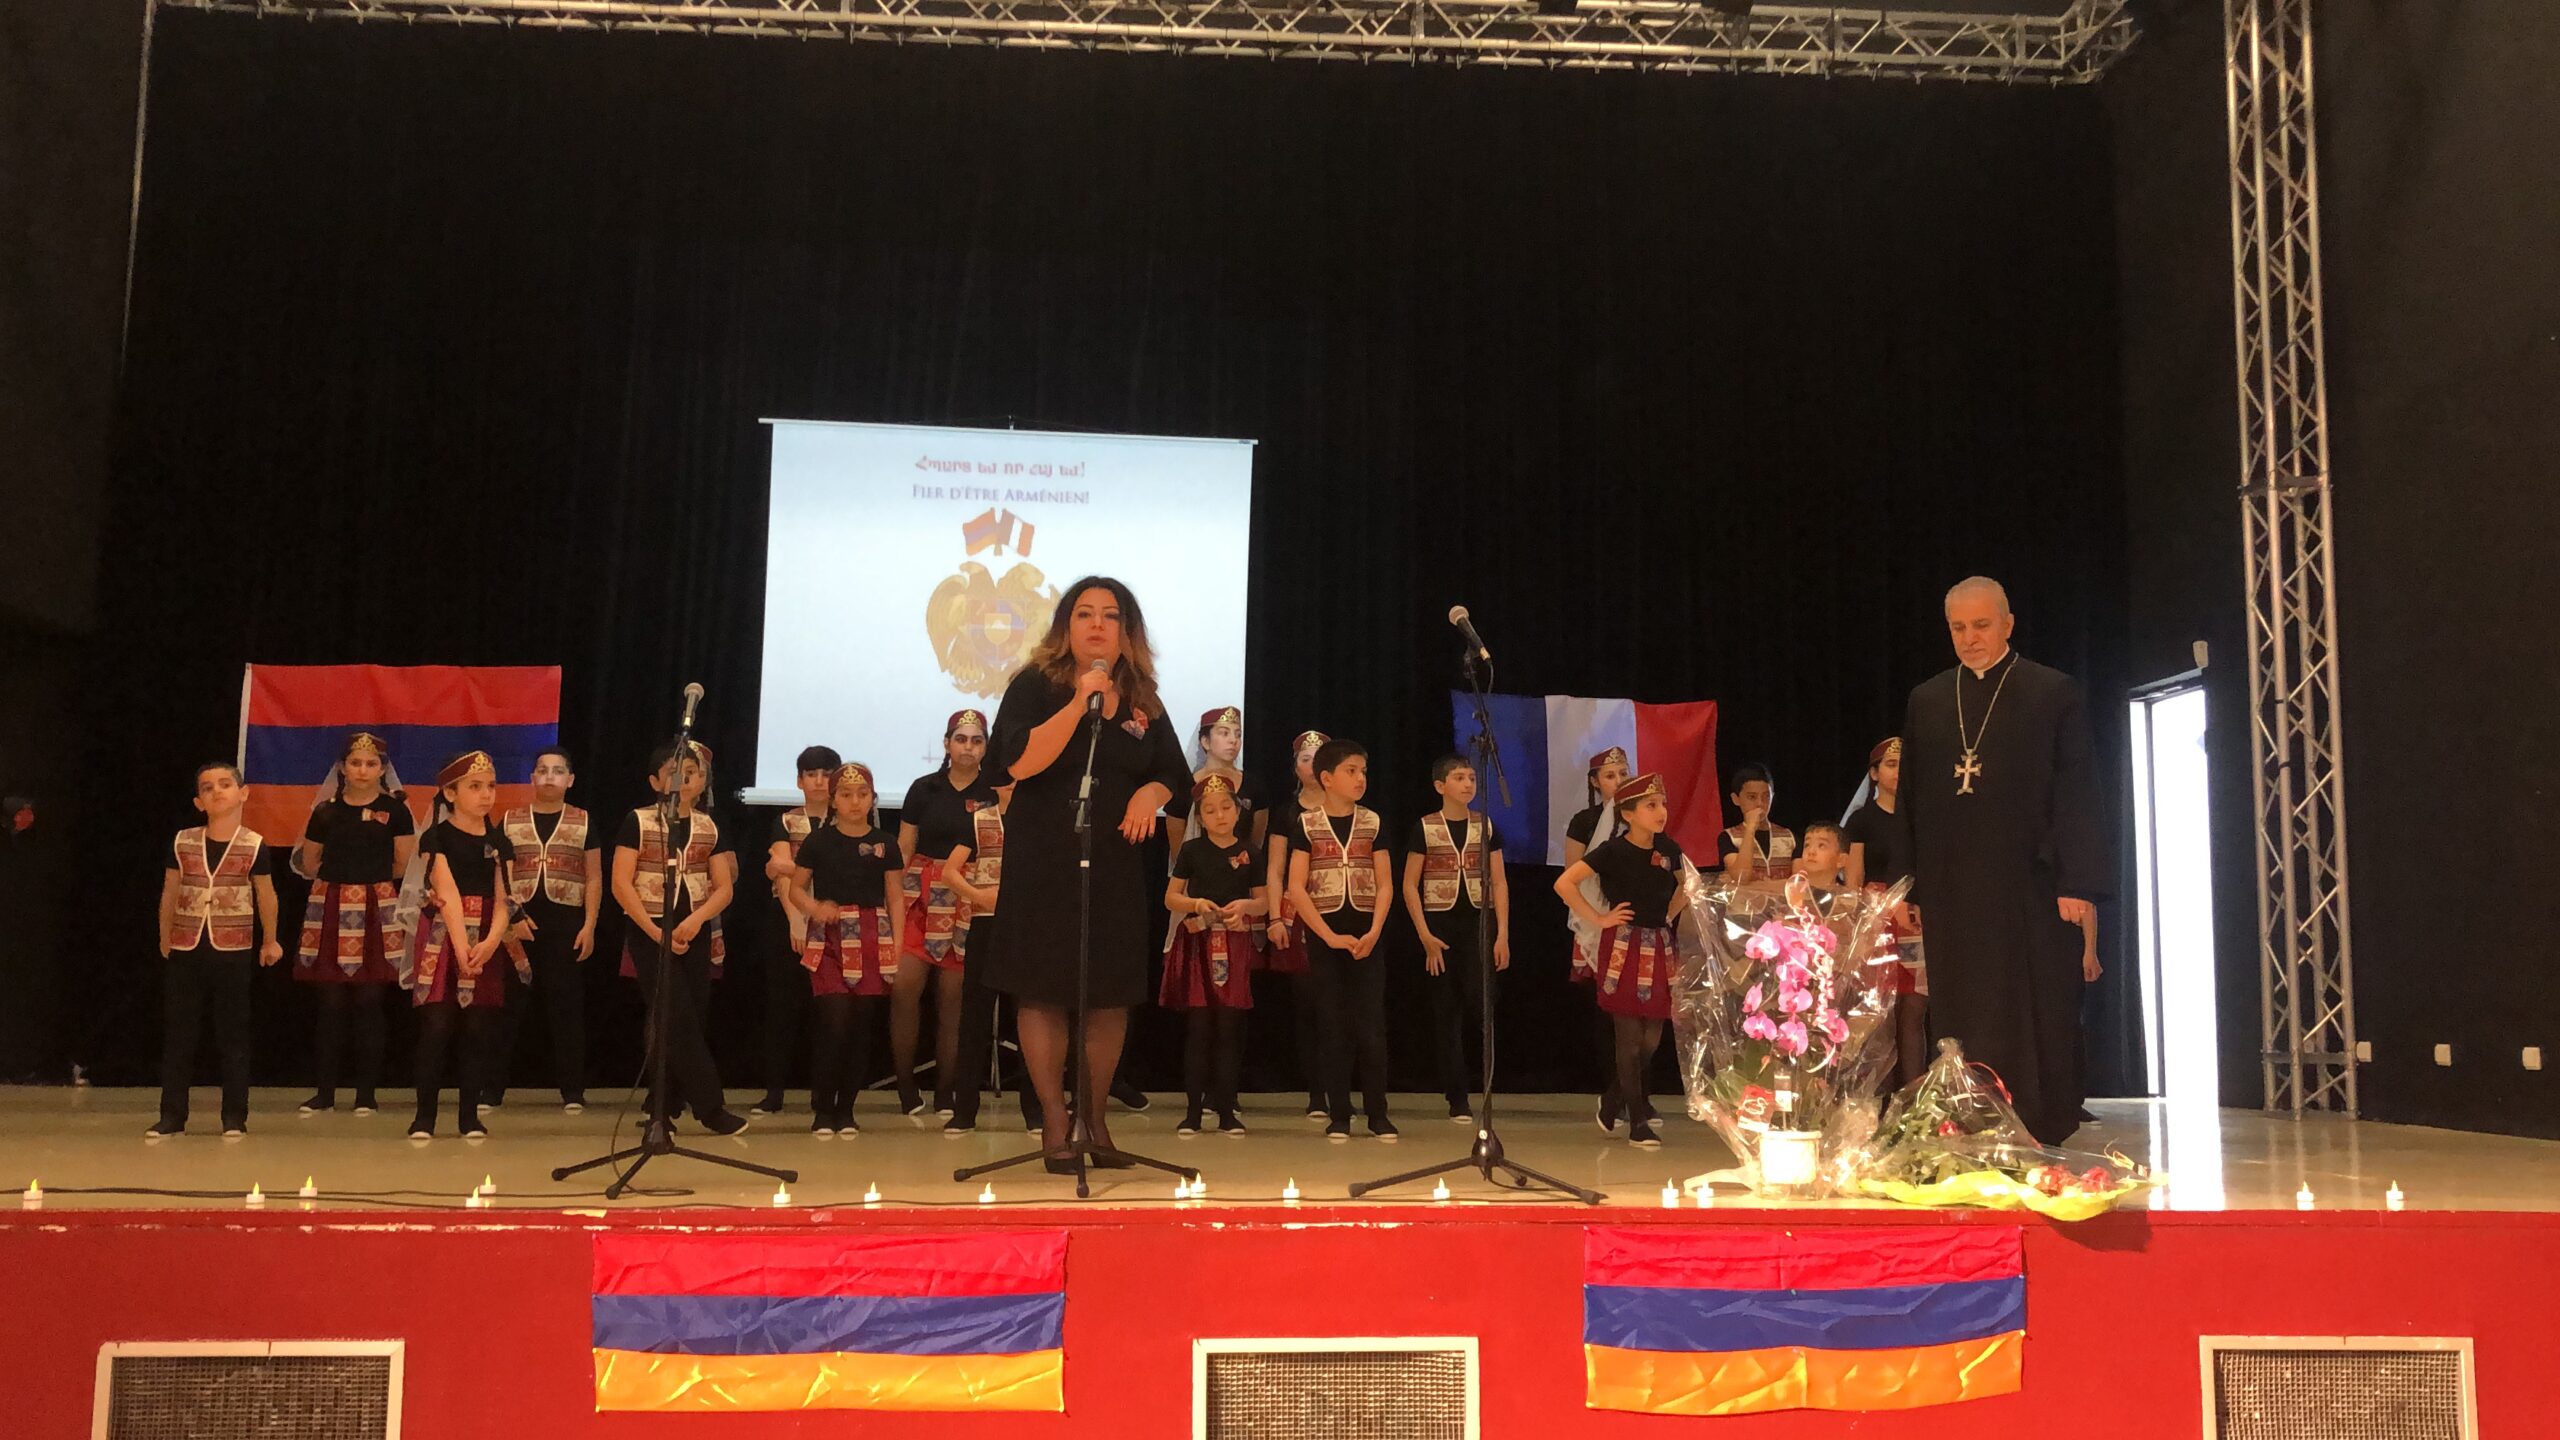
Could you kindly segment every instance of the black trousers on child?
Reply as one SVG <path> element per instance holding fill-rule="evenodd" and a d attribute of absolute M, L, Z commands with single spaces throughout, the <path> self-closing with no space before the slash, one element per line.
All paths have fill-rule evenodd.
<path fill-rule="evenodd" d="M 247 1124 L 251 1053 L 250 994 L 256 966 L 254 950 L 223 951 L 201 944 L 191 949 L 172 951 L 164 968 L 164 1044 L 161 1069 L 162 1083 L 159 1118 L 164 1125 L 183 1126 L 189 1117 L 189 1096 L 206 1010 L 210 1010 L 222 1088 L 221 1117 L 225 1129 Z"/>
<path fill-rule="evenodd" d="M 575 954 L 576 935 L 586 919 L 583 909 L 561 905 L 537 894 L 525 911 L 536 927 L 535 938 L 524 946 L 532 969 L 532 997 L 524 996 L 519 986 L 503 1014 L 491 1081 L 494 1094 L 502 1094 L 511 1079 L 521 1047 L 520 1035 L 529 1013 L 536 1007 L 528 999 L 538 1001 L 547 1031 L 554 1080 L 563 1101 L 583 1101 L 585 1086 L 585 967 Z"/>
<path fill-rule="evenodd" d="M 1006 1033 L 1018 1036 L 1014 1020 L 1019 1011 L 1012 1000 L 984 984 L 976 957 L 986 954 L 998 920 L 995 914 L 973 916 L 964 962 L 964 982 L 955 1075 L 948 1079 L 956 1123 L 976 1124 L 999 1039 L 997 1028 L 1001 1019 Z M 1028 1123 L 1036 1123 L 1039 1107 L 1027 1065 L 1017 1065 L 1016 1081 L 1021 1113 Z"/>
<path fill-rule="evenodd" d="M 802 967 L 800 954 L 790 941 L 789 916 L 778 911 L 779 937 L 768 945 L 763 971 L 761 1076 L 767 1098 L 780 1097 L 786 1090 L 807 1007 L 812 1003 L 808 971 Z"/>
<path fill-rule="evenodd" d="M 718 1070 L 705 1038 L 704 1024 L 711 988 L 708 940 L 698 935 L 685 952 L 674 957 L 665 992 L 667 1014 L 649 1016 L 652 1033 L 663 1034 L 667 1045 L 666 1062 L 670 1096 L 699 1120 L 721 1115 L 726 1111 Z M 660 998 L 658 975 L 661 949 L 634 925 L 627 932 L 627 943 L 645 1004 L 654 1007 Z"/>
<path fill-rule="evenodd" d="M 1350 1098 L 1356 1068 L 1367 1117 L 1373 1121 L 1387 1118 L 1387 1052 L 1384 1017 L 1385 968 L 1383 958 L 1374 950 L 1366 959 L 1354 959 L 1348 951 L 1310 945 L 1310 974 L 1321 1017 L 1324 1086 L 1329 1117 L 1345 1123 L 1351 1115 Z"/>
<path fill-rule="evenodd" d="M 1452 1107 L 1472 1110 L 1469 1096 L 1477 1089 L 1478 1070 L 1468 1065 L 1469 1050 L 1481 1048 L 1482 1019 L 1488 1000 L 1482 966 L 1477 956 L 1475 926 L 1471 919 L 1442 938 L 1450 939 L 1441 975 L 1425 977 L 1432 1013 L 1438 1073 L 1444 1097 Z"/>
<path fill-rule="evenodd" d="M 434 1130 L 450 1062 L 454 1059 L 457 1121 L 466 1130 L 477 1121 L 479 1108 L 495 1085 L 497 1048 L 506 1034 L 506 1010 L 528 1002 L 519 986 L 510 1004 L 494 1008 L 481 1003 L 466 1007 L 450 999 L 416 1007 L 418 1022 L 415 1059 L 416 1111 L 412 1129 Z M 478 986 L 490 988 L 508 984 L 508 961 L 500 954 L 483 970 Z"/>
<path fill-rule="evenodd" d="M 319 1009 L 316 1038 L 316 1094 L 323 1102 L 335 1102 L 347 1029 L 353 1027 L 356 1047 L 355 1091 L 367 1104 L 372 1103 L 384 1062 L 387 1025 L 384 1009 L 385 983 L 324 983 L 307 987 L 317 992 Z"/>

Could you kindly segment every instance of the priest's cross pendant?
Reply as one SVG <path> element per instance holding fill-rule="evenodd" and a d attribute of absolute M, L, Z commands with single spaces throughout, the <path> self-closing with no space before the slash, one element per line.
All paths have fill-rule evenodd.
<path fill-rule="evenodd" d="M 1968 749 L 1963 752 L 1961 761 L 1953 769 L 1953 774 L 1961 782 L 1957 794 L 1968 795 L 1973 793 L 1973 780 L 1982 772 L 1974 749 Z"/>

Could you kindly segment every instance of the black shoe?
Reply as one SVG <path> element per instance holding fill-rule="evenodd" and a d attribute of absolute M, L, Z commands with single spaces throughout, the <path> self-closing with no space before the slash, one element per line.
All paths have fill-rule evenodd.
<path fill-rule="evenodd" d="M 1449 1118 L 1453 1123 L 1470 1124 L 1474 1122 L 1471 1106 L 1464 1102 L 1452 1102 L 1449 1107 Z"/>
<path fill-rule="evenodd" d="M 376 1113 L 379 1107 L 375 1092 L 368 1090 L 357 1090 L 353 1100 L 353 1113 L 358 1116 L 367 1116 Z"/>
<path fill-rule="evenodd" d="M 956 1113 L 957 1103 L 951 1092 L 937 1091 L 934 1097 L 934 1110 L 937 1115 L 947 1118 Z"/>
<path fill-rule="evenodd" d="M 926 1102 L 918 1089 L 906 1088 L 899 1091 L 899 1104 L 902 1115 L 911 1117 L 921 1114 L 926 1107 Z"/>
<path fill-rule="evenodd" d="M 183 1136 L 185 1129 L 184 1122 L 178 1122 L 162 1119 L 146 1130 L 145 1135 L 147 1139 L 159 1139 Z"/>
<path fill-rule="evenodd" d="M 1098 1154 L 1088 1155 L 1087 1162 L 1087 1169 L 1131 1169 L 1136 1167 L 1137 1162 L 1135 1158 L 1115 1150 Z"/>
<path fill-rule="evenodd" d="M 1374 1138 L 1390 1143 L 1397 1141 L 1400 1133 L 1395 1125 L 1384 1116 L 1375 1116 L 1368 1120 L 1369 1133 Z"/>
<path fill-rule="evenodd" d="M 246 1120 L 225 1121 L 221 1136 L 226 1139 L 243 1138 L 247 1132 Z"/>
<path fill-rule="evenodd" d="M 1196 1101 L 1191 1103 L 1183 1119 L 1177 1124 L 1176 1131 L 1177 1135 L 1188 1136 L 1198 1134 L 1202 1128 L 1203 1113 L 1201 1105 Z"/>
<path fill-rule="evenodd" d="M 1038 1108 L 1025 1108 L 1021 1113 L 1024 1130 L 1028 1133 L 1035 1133 L 1043 1130 L 1043 1116 Z"/>
<path fill-rule="evenodd" d="M 1328 1120 L 1323 1132 L 1328 1141 L 1347 1141 L 1351 1136 L 1350 1121 L 1346 1118 Z"/>
<path fill-rule="evenodd" d="M 860 1129 L 849 1108 L 837 1112 L 835 1116 L 835 1128 L 839 1136 L 859 1135 Z"/>
<path fill-rule="evenodd" d="M 1217 1110 L 1217 1129 L 1221 1134 L 1232 1135 L 1241 1135 L 1247 1133 L 1247 1128 L 1233 1107 L 1223 1107 Z"/>
<path fill-rule="evenodd" d="M 837 1132 L 836 1122 L 832 1114 L 822 1111 L 813 1115 L 810 1127 L 812 1135 L 821 1138 L 832 1138 Z"/>
<path fill-rule="evenodd" d="M 767 1116 L 782 1113 L 787 1106 L 782 1091 L 768 1091 L 768 1092 L 751 1107 L 751 1114 L 757 1116 Z"/>
<path fill-rule="evenodd" d="M 1656 1134 L 1651 1121 L 1639 1120 L 1631 1124 L 1629 1132 L 1630 1142 L 1637 1147 L 1651 1149 L 1659 1148 L 1662 1142 Z"/>
<path fill-rule="evenodd" d="M 463 1139 L 483 1139 L 489 1134 L 485 1125 L 478 1116 L 474 1115 L 462 1119 L 459 1124 L 458 1132 Z"/>
<path fill-rule="evenodd" d="M 482 1108 L 493 1109 L 503 1108 L 504 1098 L 503 1091 L 491 1093 L 482 1099 L 480 1103 Z"/>
<path fill-rule="evenodd" d="M 408 1133 L 408 1138 L 415 1140 L 428 1140 L 433 1138 L 435 1123 L 434 1116 L 422 1115 L 414 1117 Z"/>
<path fill-rule="evenodd" d="M 1619 1126 L 1621 1109 L 1613 1094 L 1603 1093 L 1598 1100 L 1595 1113 L 1595 1121 L 1604 1134 L 1616 1135 Z"/>
<path fill-rule="evenodd" d="M 956 1136 L 974 1133 L 977 1124 L 975 1115 L 964 1116 L 956 1113 L 945 1120 L 942 1133 L 948 1136 Z"/>
<path fill-rule="evenodd" d="M 331 1111 L 336 1108 L 335 1099 L 332 1095 L 316 1093 L 298 1106 L 299 1113 L 308 1114 Z"/>
<path fill-rule="evenodd" d="M 1133 1113 L 1142 1113 L 1151 1109 L 1152 1101 L 1146 1094 L 1125 1078 L 1115 1078 L 1109 1091 L 1110 1099 Z"/>
<path fill-rule="evenodd" d="M 564 1113 L 573 1115 L 582 1113 L 586 1103 L 586 1098 L 582 1091 L 563 1096 L 562 1109 Z"/>
<path fill-rule="evenodd" d="M 1056 1175 L 1072 1175 L 1076 1173 L 1077 1167 L 1074 1155 L 1071 1150 L 1045 1152 L 1043 1162 L 1044 1168 L 1048 1173 Z"/>
<path fill-rule="evenodd" d="M 1330 1112 L 1327 1102 L 1320 1096 L 1311 1092 L 1308 1097 L 1305 1115 L 1309 1118 L 1323 1119 L 1329 1118 Z"/>
<path fill-rule="evenodd" d="M 747 1118 L 721 1108 L 707 1115 L 699 1116 L 699 1121 L 707 1132 L 716 1136 L 728 1136 L 737 1134 L 747 1128 L 748 1122 Z"/>

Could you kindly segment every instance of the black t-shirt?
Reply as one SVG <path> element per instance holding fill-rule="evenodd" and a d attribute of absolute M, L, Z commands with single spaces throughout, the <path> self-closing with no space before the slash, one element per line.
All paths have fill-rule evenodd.
<path fill-rule="evenodd" d="M 536 810 L 530 813 L 530 820 L 539 840 L 547 844 L 555 832 L 565 811 L 544 812 Z"/>
<path fill-rule="evenodd" d="M 795 808 L 777 814 L 769 831 L 766 846 L 768 852 L 773 844 L 792 845 L 793 838 L 786 824 L 793 815 L 800 815 L 807 819 L 809 824 L 808 834 L 813 835 L 821 830 L 832 828 L 832 815 L 808 816 L 804 808 Z"/>
<path fill-rule="evenodd" d="M 1566 839 L 1588 847 L 1606 808 L 1605 804 L 1594 804 L 1575 814 L 1568 822 L 1566 829 Z"/>
<path fill-rule="evenodd" d="M 237 835 L 233 840 L 216 840 L 208 835 L 204 842 L 205 857 L 208 873 L 218 873 Z M 247 875 L 252 879 L 261 875 L 273 876 L 277 867 L 274 848 L 265 845 L 262 839 L 260 853 L 251 861 Z M 166 859 L 165 869 L 175 873 L 180 867 L 175 854 L 173 837 L 172 847 Z"/>
<path fill-rule="evenodd" d="M 449 817 L 431 826 L 420 842 L 421 854 L 444 857 L 460 897 L 489 896 L 496 888 L 501 864 L 512 852 L 498 825 L 490 822 L 482 835 L 472 835 L 458 829 Z"/>
<path fill-rule="evenodd" d="M 1668 835 L 1656 835 L 1651 848 L 1640 848 L 1623 834 L 1592 848 L 1583 858 L 1597 878 L 1608 908 L 1622 903 L 1632 906 L 1632 924 L 1657 929 L 1670 923 L 1671 906 L 1679 890 L 1683 852 Z"/>
<path fill-rule="evenodd" d="M 1477 906 L 1470 898 L 1462 876 L 1453 906 L 1447 911 L 1437 912 L 1425 911 L 1425 919 L 1435 936 L 1447 940 L 1473 935 Z M 1489 887 L 1491 882 L 1492 853 L 1500 849 L 1499 829 L 1487 820 L 1484 840 L 1486 855 L 1480 883 Z M 1451 820 L 1447 822 L 1451 843 L 1463 858 L 1474 826 L 1474 820 Z M 1410 829 L 1406 854 L 1413 856 L 1427 855 L 1428 845 L 1424 819 L 1418 819 Z"/>
<path fill-rule="evenodd" d="M 1251 898 L 1252 890 L 1266 883 L 1263 859 L 1247 841 L 1239 840 L 1227 846 L 1216 845 L 1204 832 L 1186 839 L 1171 867 L 1171 878 L 1185 881 L 1187 895 L 1222 905 Z"/>
<path fill-rule="evenodd" d="M 372 884 L 396 879 L 396 840 L 417 833 L 407 803 L 386 793 L 361 806 L 334 797 L 321 801 L 312 812 L 304 837 L 323 846 L 318 879 L 335 884 Z"/>
<path fill-rule="evenodd" d="M 638 852 L 641 844 L 638 811 L 626 813 L 614 841 L 615 849 Z M 690 844 L 693 815 L 678 818 L 672 828 L 669 840 L 671 850 L 680 853 Z M 722 853 L 735 857 L 733 832 L 723 825 L 713 845 L 709 863 L 715 863 Z M 693 903 L 689 890 L 679 887 L 677 893 L 671 897 L 672 914 L 680 917 L 689 912 Z"/>
<path fill-rule="evenodd" d="M 811 872 L 810 889 L 814 898 L 832 903 L 882 907 L 886 902 L 885 879 L 904 870 L 906 861 L 893 834 L 876 824 L 860 836 L 848 836 L 831 823 L 810 833 L 798 856 L 798 864 Z"/>
<path fill-rule="evenodd" d="M 947 772 L 937 771 L 919 778 L 911 784 L 899 813 L 901 824 L 916 827 L 916 853 L 937 860 L 945 859 L 956 846 L 974 843 L 972 815 L 977 809 L 991 807 L 998 801 L 990 771 L 984 767 L 967 788 L 955 787 Z"/>
<path fill-rule="evenodd" d="M 1868 883 L 1890 885 L 1911 875 L 1913 848 L 1907 816 L 1898 811 L 1886 811 L 1872 800 L 1855 812 L 1843 826 L 1843 846 L 1864 845 L 1864 878 Z"/>
<path fill-rule="evenodd" d="M 1336 817 L 1327 815 L 1320 810 L 1302 810 L 1277 827 L 1297 852 L 1312 854 L 1306 827 L 1311 816 L 1327 821 L 1337 843 L 1347 848 L 1357 817 L 1356 813 Z M 1386 839 L 1386 832 L 1382 822 L 1372 845 L 1372 858 L 1362 863 L 1373 868 L 1379 855 L 1391 855 Z M 1331 914 L 1352 908 L 1347 886 L 1341 902 L 1332 909 L 1320 913 Z M 1377 899 L 1379 905 L 1387 904 L 1387 893 L 1382 889 Z"/>

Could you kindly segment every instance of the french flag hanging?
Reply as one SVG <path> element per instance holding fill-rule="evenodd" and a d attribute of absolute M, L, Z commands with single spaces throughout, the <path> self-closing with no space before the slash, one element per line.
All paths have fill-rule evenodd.
<path fill-rule="evenodd" d="M 1623 698 L 1497 695 L 1488 696 L 1487 710 L 1509 782 L 1511 804 L 1505 806 L 1492 776 L 1480 776 L 1477 807 L 1492 816 L 1509 863 L 1562 866 L 1567 821 L 1589 804 L 1586 766 L 1590 757 L 1615 746 L 1627 751 L 1632 773 L 1660 773 L 1669 802 L 1671 836 L 1685 852 L 1713 859 L 1717 837 L 1724 828 L 1715 752 L 1717 706 L 1713 700 L 1651 705 Z M 1476 731 L 1471 696 L 1453 690 L 1451 698 L 1456 752 L 1466 755 Z"/>

